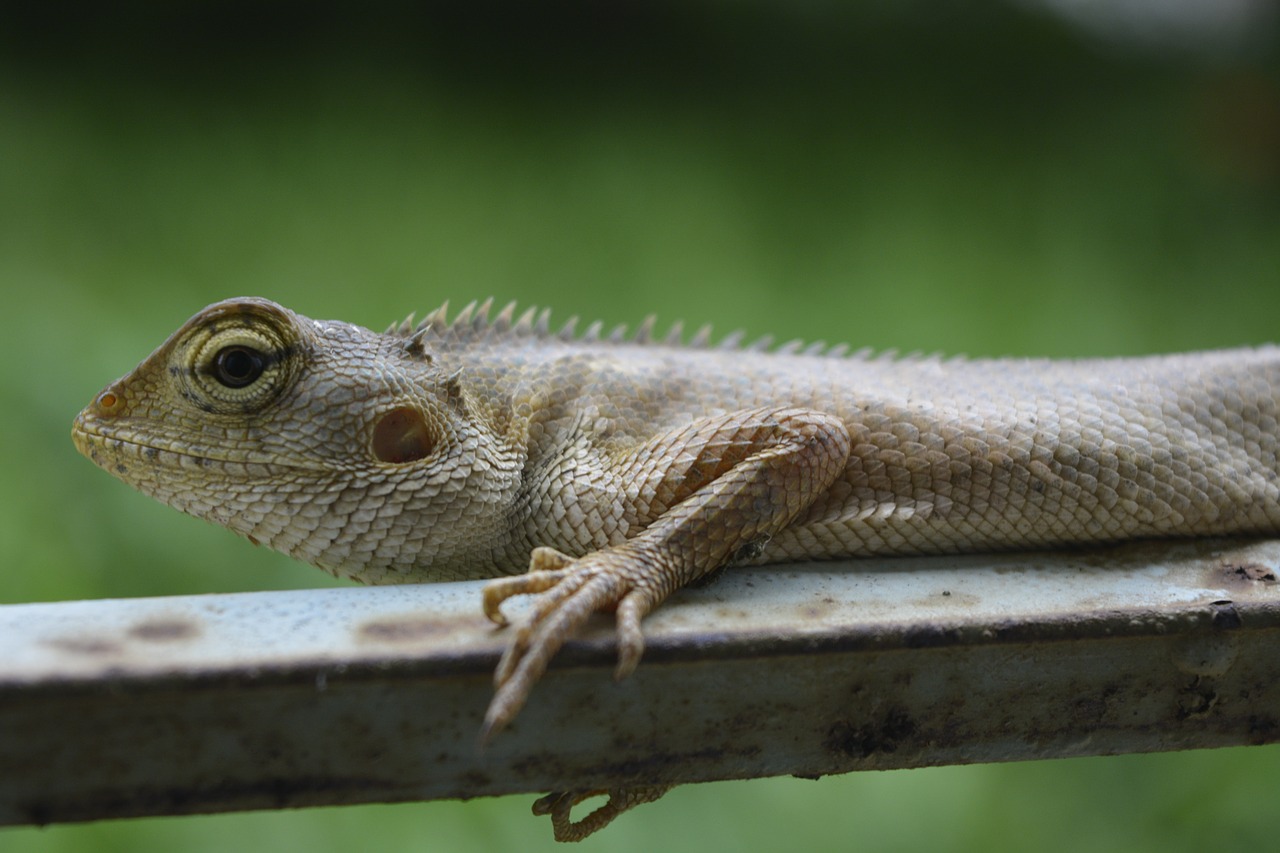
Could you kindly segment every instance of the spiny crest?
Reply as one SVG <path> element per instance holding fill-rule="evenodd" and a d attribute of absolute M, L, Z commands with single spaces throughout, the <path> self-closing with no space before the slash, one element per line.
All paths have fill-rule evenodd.
<path fill-rule="evenodd" d="M 865 347 L 850 354 L 848 345 L 843 343 L 829 347 L 823 340 L 810 343 L 795 339 L 773 348 L 774 336 L 765 335 L 746 343 L 744 330 L 736 330 L 712 345 L 712 327 L 708 324 L 700 327 L 688 341 L 684 341 L 684 327 L 681 321 L 675 321 L 664 336 L 655 336 L 656 315 L 648 315 L 633 334 L 628 335 L 628 327 L 622 323 L 606 333 L 602 321 L 591 322 L 582 333 L 578 332 L 579 317 L 571 316 L 558 330 L 552 331 L 549 309 L 527 308 L 517 316 L 517 303 L 509 302 L 495 316 L 490 317 L 494 302 L 491 297 L 481 302 L 471 301 L 450 320 L 447 300 L 416 324 L 414 313 L 387 328 L 384 334 L 405 338 L 407 348 L 416 355 L 424 352 L 426 338 L 472 341 L 508 336 L 584 343 L 631 344 L 763 353 L 772 351 L 776 354 L 839 358 L 897 360 L 899 355 L 892 350 L 877 354 Z"/>

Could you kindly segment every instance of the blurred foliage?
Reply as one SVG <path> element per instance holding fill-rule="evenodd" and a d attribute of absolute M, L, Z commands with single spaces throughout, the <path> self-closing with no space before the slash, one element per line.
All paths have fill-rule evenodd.
<path fill-rule="evenodd" d="M 0 602 L 248 590 L 335 582 L 134 494 L 78 457 L 67 438 L 74 412 L 204 304 L 237 294 L 267 295 L 305 313 L 379 327 L 409 312 L 490 295 L 620 323 L 657 311 L 662 318 L 863 345 L 985 354 L 1097 355 L 1198 348 L 1275 340 L 1280 288 L 1280 89 L 1275 38 L 1212 55 L 1093 40 L 1025 7 L 963 3 L 841 4 L 386 4 L 359 16 L 343 3 L 35 5 L 0 10 L 0 272 L 9 305 L 1 348 Z M 1280 829 L 1260 793 L 1275 787 L 1275 748 L 863 774 L 819 781 L 771 780 L 686 787 L 624 819 L 586 846 L 609 850 L 686 849 L 1184 850 L 1265 845 Z M 0 831 L 4 851 L 207 849 L 470 849 L 550 847 L 548 827 L 528 816 L 525 798 L 141 821 Z"/>

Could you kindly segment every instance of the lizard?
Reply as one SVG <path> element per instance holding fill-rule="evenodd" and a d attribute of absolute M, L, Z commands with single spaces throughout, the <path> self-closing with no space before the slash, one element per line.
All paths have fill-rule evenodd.
<path fill-rule="evenodd" d="M 550 311 L 471 303 L 450 319 L 447 302 L 416 324 L 412 316 L 380 333 L 344 322 L 312 320 L 263 298 L 223 300 L 197 313 L 133 370 L 100 392 L 74 421 L 73 442 L 95 463 L 147 495 L 337 575 L 372 584 L 495 577 L 482 592 L 484 614 L 502 626 L 502 603 L 515 595 L 534 595 L 529 615 L 512 633 L 495 673 L 496 691 L 482 723 L 482 742 L 511 723 L 555 654 L 596 611 L 616 612 L 619 679 L 634 670 L 643 652 L 642 618 L 675 591 L 731 565 L 868 556 L 1042 549 L 1143 538 L 1280 532 L 1280 349 L 1274 346 L 1114 359 L 973 359 L 847 351 L 843 345 L 746 343 L 738 332 L 714 344 L 707 326 L 685 341 L 680 323 L 658 338 L 652 316 L 635 331 L 550 326 Z M 627 808 L 662 795 L 665 786 L 557 793 L 537 801 L 562 841 L 584 837 Z M 600 792 L 610 797 L 597 811 L 574 823 L 569 809 Z"/>

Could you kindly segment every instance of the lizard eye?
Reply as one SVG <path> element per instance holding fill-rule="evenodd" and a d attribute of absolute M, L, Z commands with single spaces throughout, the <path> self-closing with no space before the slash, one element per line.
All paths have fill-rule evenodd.
<path fill-rule="evenodd" d="M 214 375 L 218 382 L 230 389 L 239 389 L 247 386 L 259 379 L 266 367 L 266 357 L 258 350 L 244 346 L 237 345 L 226 347 L 218 351 L 214 358 Z"/>
<path fill-rule="evenodd" d="M 201 410 L 212 413 L 243 414 L 258 411 L 275 399 L 289 386 L 299 367 L 296 340 L 290 336 L 292 329 L 270 322 L 270 318 L 250 316 L 231 324 L 226 321 L 197 329 L 189 347 L 180 352 L 181 363 L 171 370 L 185 388 L 183 396 Z"/>

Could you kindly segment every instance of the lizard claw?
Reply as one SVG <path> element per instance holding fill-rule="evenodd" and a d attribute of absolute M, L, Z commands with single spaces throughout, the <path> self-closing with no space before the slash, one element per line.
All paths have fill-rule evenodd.
<path fill-rule="evenodd" d="M 486 743 L 516 716 L 554 655 L 582 627 L 594 612 L 616 608 L 619 640 L 619 662 L 614 676 L 620 679 L 633 672 L 645 648 L 640 621 L 660 600 L 636 580 L 644 561 L 621 546 L 602 550 L 576 560 L 550 548 L 535 549 L 529 574 L 493 581 L 484 589 L 484 611 L 491 619 L 505 625 L 499 606 L 506 598 L 522 594 L 538 594 L 525 623 L 517 628 L 495 671 L 496 693 L 488 708 L 481 732 L 481 744 Z"/>
<path fill-rule="evenodd" d="M 569 842 L 580 841 L 607 825 L 620 814 L 638 805 L 655 801 L 668 791 L 671 786 L 641 786 L 603 790 L 554 792 L 536 800 L 532 809 L 535 816 L 551 815 L 555 840 L 559 842 Z M 606 803 L 593 811 L 584 818 L 576 822 L 571 819 L 571 809 L 589 798 L 605 794 L 608 798 Z"/>
<path fill-rule="evenodd" d="M 531 555 L 530 567 L 527 574 L 497 579 L 487 584 L 483 591 L 483 609 L 486 616 L 501 627 L 509 624 L 500 607 L 505 600 L 516 595 L 537 593 L 550 588 L 560 581 L 566 573 L 561 570 L 573 563 L 573 558 L 553 548 L 543 546 L 535 548 Z"/>

